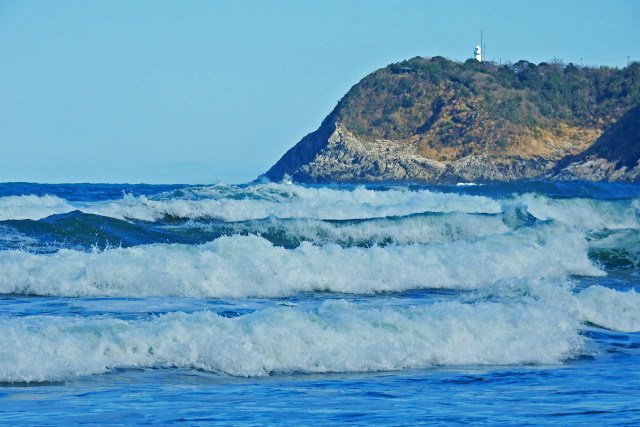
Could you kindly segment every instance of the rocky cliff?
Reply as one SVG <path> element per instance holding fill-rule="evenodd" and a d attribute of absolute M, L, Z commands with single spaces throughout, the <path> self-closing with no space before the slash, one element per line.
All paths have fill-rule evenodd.
<path fill-rule="evenodd" d="M 469 61 L 463 64 L 437 57 L 431 59 L 417 58 L 388 66 L 369 75 L 351 89 L 322 123 L 318 130 L 308 135 L 286 153 L 264 176 L 276 182 L 290 176 L 294 181 L 312 183 L 335 182 L 365 183 L 390 182 L 444 183 L 509 181 L 544 177 L 554 179 L 637 180 L 638 138 L 638 109 L 632 106 L 640 104 L 640 64 L 635 63 L 621 70 L 606 68 L 585 68 L 559 64 L 534 64 L 524 61 L 505 66 Z"/>
<path fill-rule="evenodd" d="M 633 108 L 618 121 L 605 130 L 603 134 L 585 151 L 575 156 L 568 156 L 560 161 L 550 178 L 556 180 L 572 180 L 576 179 L 594 181 L 627 181 L 640 182 L 640 105 Z"/>

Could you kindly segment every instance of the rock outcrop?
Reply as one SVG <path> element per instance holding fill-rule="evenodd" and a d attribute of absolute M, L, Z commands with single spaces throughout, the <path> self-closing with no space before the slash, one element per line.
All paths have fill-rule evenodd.
<path fill-rule="evenodd" d="M 470 155 L 449 164 L 430 159 L 417 154 L 417 146 L 400 141 L 386 140 L 364 141 L 357 138 L 340 123 L 335 123 L 331 126 L 325 123 L 320 130 L 309 135 L 282 157 L 266 175 L 269 179 L 280 180 L 287 177 L 297 182 L 316 183 L 346 182 L 351 183 L 387 183 L 400 182 L 433 183 L 483 182 L 510 181 L 537 177 L 550 172 L 554 164 L 542 159 L 532 159 L 512 158 L 508 160 L 489 158 L 486 154 Z M 326 140 L 322 136 L 327 134 L 328 129 L 334 129 Z"/>
<path fill-rule="evenodd" d="M 367 141 L 358 139 L 342 125 L 336 122 L 325 121 L 319 130 L 309 135 L 281 158 L 267 174 L 268 178 L 277 180 L 286 174 L 294 181 L 316 183 L 339 182 L 374 182 L 433 181 L 438 179 L 444 170 L 444 166 L 438 162 L 417 155 L 411 147 L 396 141 L 386 140 Z"/>

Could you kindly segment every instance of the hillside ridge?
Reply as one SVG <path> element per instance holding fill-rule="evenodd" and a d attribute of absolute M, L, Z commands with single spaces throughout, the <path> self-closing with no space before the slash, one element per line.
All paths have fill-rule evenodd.
<path fill-rule="evenodd" d="M 608 152 L 607 164 L 614 169 L 625 168 L 625 173 L 614 175 L 617 180 L 637 180 L 628 172 L 637 167 L 634 149 L 614 149 L 622 135 L 633 143 L 633 126 L 629 124 L 614 134 L 605 132 L 640 104 L 640 63 L 634 63 L 622 69 L 578 67 L 572 64 L 548 63 L 534 64 L 524 60 L 506 66 L 469 60 L 464 63 L 454 62 L 441 57 L 412 59 L 387 66 L 368 75 L 350 89 L 316 131 L 309 134 L 293 147 L 265 174 L 266 178 L 276 181 L 287 178 L 300 182 L 400 182 L 439 183 L 508 181 L 534 178 L 603 180 L 609 177 L 562 173 L 559 167 L 586 161 L 580 154 L 587 152 L 591 159 Z"/>

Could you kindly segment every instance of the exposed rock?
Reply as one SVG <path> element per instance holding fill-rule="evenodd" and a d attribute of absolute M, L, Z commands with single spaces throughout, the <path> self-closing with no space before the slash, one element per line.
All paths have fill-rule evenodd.
<path fill-rule="evenodd" d="M 334 124 L 334 131 L 328 139 L 328 144 L 317 153 L 313 160 L 293 172 L 290 176 L 295 180 L 305 182 L 389 182 L 412 181 L 428 181 L 437 180 L 444 170 L 444 166 L 438 162 L 416 155 L 410 147 L 396 141 L 387 140 L 363 141 L 356 138 L 340 124 Z"/>
<path fill-rule="evenodd" d="M 439 181 L 443 183 L 474 182 L 499 182 L 512 181 L 537 178 L 551 170 L 555 164 L 554 162 L 546 159 L 538 158 L 527 159 L 515 157 L 507 159 L 492 159 L 485 155 L 479 155 L 477 156 L 469 156 L 453 163 L 447 167 L 447 169 Z"/>
<path fill-rule="evenodd" d="M 612 161 L 594 156 L 589 156 L 583 160 L 574 162 L 566 166 L 549 178 L 552 180 L 563 181 L 578 180 L 599 181 L 610 182 L 619 181 L 636 182 L 640 181 L 640 161 L 632 169 L 625 166 L 618 167 L 619 161 Z"/>
<path fill-rule="evenodd" d="M 298 182 L 318 183 L 339 182 L 362 183 L 391 182 L 440 183 L 511 181 L 521 179 L 534 178 L 550 171 L 556 163 L 539 158 L 529 159 L 518 158 L 502 159 L 493 159 L 484 154 L 468 156 L 449 164 L 426 158 L 418 154 L 416 145 L 409 144 L 404 141 L 383 140 L 367 141 L 360 140 L 339 123 L 335 123 L 331 126 L 325 123 L 318 131 L 310 134 L 291 150 L 286 153 L 266 175 L 269 179 L 276 180 L 282 179 L 286 175 Z M 322 137 L 332 127 L 333 131 L 325 141 Z"/>

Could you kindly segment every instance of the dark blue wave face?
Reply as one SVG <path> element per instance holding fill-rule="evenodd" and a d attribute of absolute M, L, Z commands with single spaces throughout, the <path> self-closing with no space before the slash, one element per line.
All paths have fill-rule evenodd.
<path fill-rule="evenodd" d="M 56 196 L 69 201 L 84 201 L 109 200 L 121 198 L 125 194 L 130 194 L 134 196 L 150 196 L 171 191 L 180 190 L 189 186 L 180 184 L 170 185 L 128 184 L 49 184 L 27 183 L 0 183 L 0 197 L 30 195 L 43 195 L 47 194 Z"/>
<path fill-rule="evenodd" d="M 393 234 L 396 229 L 416 224 L 444 224 L 438 242 L 465 239 L 465 235 L 450 226 L 451 215 L 440 213 L 423 213 L 401 217 L 349 220 L 303 220 L 270 218 L 258 220 L 230 222 L 211 220 L 194 222 L 173 220 L 168 223 L 163 221 L 152 223 L 137 221 L 128 221 L 77 211 L 50 216 L 39 220 L 14 220 L 0 221 L 0 249 L 21 249 L 39 253 L 54 252 L 62 248 L 87 251 L 117 247 L 130 247 L 144 244 L 163 243 L 200 244 L 211 241 L 223 236 L 242 235 L 258 235 L 275 245 L 289 249 L 297 247 L 304 241 L 320 244 L 337 244 L 343 247 L 370 247 L 378 245 L 398 244 L 398 237 Z M 505 214 L 468 214 L 461 218 L 477 217 L 478 221 L 489 220 L 513 229 L 533 225 L 537 220 L 526 211 L 519 210 Z M 30 244 L 1 239 L 3 231 L 17 233 L 30 239 Z M 366 228 L 385 227 L 391 230 L 368 234 Z M 408 243 L 421 243 L 430 240 L 428 236 L 412 239 Z"/>
<path fill-rule="evenodd" d="M 0 226 L 18 233 L 31 239 L 31 244 L 20 243 L 18 248 L 36 252 L 53 252 L 61 248 L 89 251 L 93 249 L 105 249 L 111 247 L 129 247 L 143 244 L 160 243 L 176 243 L 197 244 L 206 241 L 195 236 L 181 235 L 160 229 L 150 224 L 135 223 L 108 217 L 84 213 L 77 210 L 68 213 L 49 216 L 40 220 L 10 220 L 0 222 Z"/>

